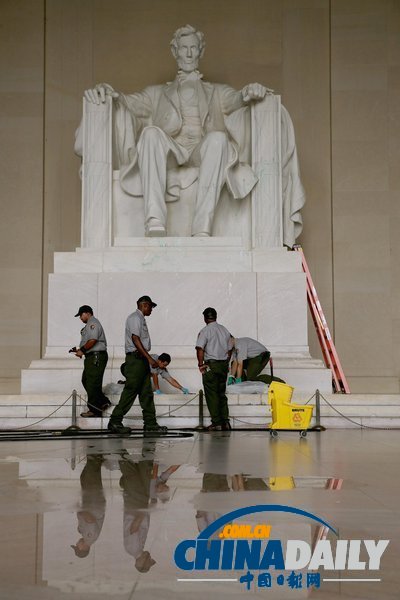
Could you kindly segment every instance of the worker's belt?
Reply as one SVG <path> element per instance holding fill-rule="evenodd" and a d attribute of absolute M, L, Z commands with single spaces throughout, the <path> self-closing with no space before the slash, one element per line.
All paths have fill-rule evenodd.
<path fill-rule="evenodd" d="M 204 361 L 206 363 L 204 364 L 219 363 L 227 363 L 228 361 L 228 359 L 215 360 L 213 359 L 208 359 Z"/>
<path fill-rule="evenodd" d="M 100 351 L 86 352 L 85 356 L 97 356 L 101 354 L 107 354 L 107 352 L 105 349 L 104 351 Z"/>
<path fill-rule="evenodd" d="M 131 351 L 133 352 L 128 352 L 127 351 L 126 356 L 133 356 L 133 357 L 138 359 L 147 360 L 139 351 Z"/>
<path fill-rule="evenodd" d="M 268 350 L 254 356 L 249 357 L 248 355 L 246 359 L 243 359 L 248 362 L 249 361 L 257 358 L 261 358 L 263 360 L 268 357 L 268 361 L 271 355 L 269 351 Z"/>

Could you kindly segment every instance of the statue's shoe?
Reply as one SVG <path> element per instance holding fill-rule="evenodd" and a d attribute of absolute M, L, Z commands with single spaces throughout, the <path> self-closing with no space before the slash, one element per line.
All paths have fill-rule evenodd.
<path fill-rule="evenodd" d="M 155 218 L 151 218 L 148 222 L 147 227 L 147 236 L 152 237 L 162 237 L 166 236 L 166 231 L 165 227 L 162 222 Z"/>
<path fill-rule="evenodd" d="M 194 237 L 210 237 L 210 234 L 206 232 L 200 232 L 195 234 L 191 235 Z"/>
<path fill-rule="evenodd" d="M 162 225 L 160 226 L 152 226 L 148 228 L 148 234 L 147 232 L 148 237 L 165 237 L 166 235 L 166 229 Z"/>

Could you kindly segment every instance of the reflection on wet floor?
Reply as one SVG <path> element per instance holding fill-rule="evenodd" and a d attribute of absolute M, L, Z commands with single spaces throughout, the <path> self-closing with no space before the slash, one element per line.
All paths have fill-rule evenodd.
<path fill-rule="evenodd" d="M 4 553 L 0 562 L 1 598 L 35 599 L 100 598 L 201 598 L 206 593 L 212 598 L 228 598 L 256 593 L 281 598 L 398 598 L 398 564 L 400 518 L 398 505 L 399 483 L 397 462 L 400 440 L 397 432 L 363 432 L 329 431 L 302 439 L 289 433 L 272 440 L 266 432 L 227 432 L 197 435 L 187 439 L 110 439 L 1 442 L 0 447 L 0 534 Z M 254 505 L 281 505 L 293 507 L 315 515 L 338 531 L 340 540 L 391 539 L 379 571 L 323 571 L 319 586 L 310 583 L 304 568 L 296 573 L 298 588 L 290 590 L 287 580 L 280 586 L 272 567 L 272 586 L 258 586 L 260 571 L 254 572 L 254 581 L 239 581 L 248 570 L 182 571 L 174 564 L 174 551 L 182 540 L 192 540 L 226 513 Z M 305 541 L 313 550 L 319 541 L 336 539 L 329 527 L 298 514 L 273 512 L 247 515 L 234 522 L 245 526 L 270 525 L 272 539 Z M 382 579 L 372 583 L 336 581 L 341 577 L 359 578 Z M 218 543 L 224 528 L 218 528 L 209 539 Z M 323 577 L 337 580 L 324 583 Z"/>

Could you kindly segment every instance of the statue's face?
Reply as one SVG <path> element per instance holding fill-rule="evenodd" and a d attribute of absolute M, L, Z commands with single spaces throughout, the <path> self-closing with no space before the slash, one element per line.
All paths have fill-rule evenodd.
<path fill-rule="evenodd" d="M 186 72 L 191 72 L 197 70 L 200 56 L 200 44 L 196 34 L 191 34 L 186 36 L 182 36 L 179 40 L 177 49 L 176 58 L 179 69 Z"/>

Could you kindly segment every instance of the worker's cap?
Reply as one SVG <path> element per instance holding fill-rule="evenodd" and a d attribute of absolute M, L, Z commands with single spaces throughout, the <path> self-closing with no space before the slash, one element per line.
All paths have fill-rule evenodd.
<path fill-rule="evenodd" d="M 158 305 L 152 301 L 150 297 L 151 296 L 145 295 L 143 296 L 142 296 L 137 300 L 137 304 L 144 302 L 150 303 L 153 306 L 151 307 L 155 307 Z"/>
<path fill-rule="evenodd" d="M 84 313 L 89 313 L 93 314 L 93 309 L 88 305 L 84 305 L 80 307 L 76 315 L 73 316 L 77 317 L 80 316 Z"/>
<path fill-rule="evenodd" d="M 207 307 L 203 312 L 204 317 L 216 319 L 217 317 L 217 313 L 216 309 L 211 307 Z"/>

